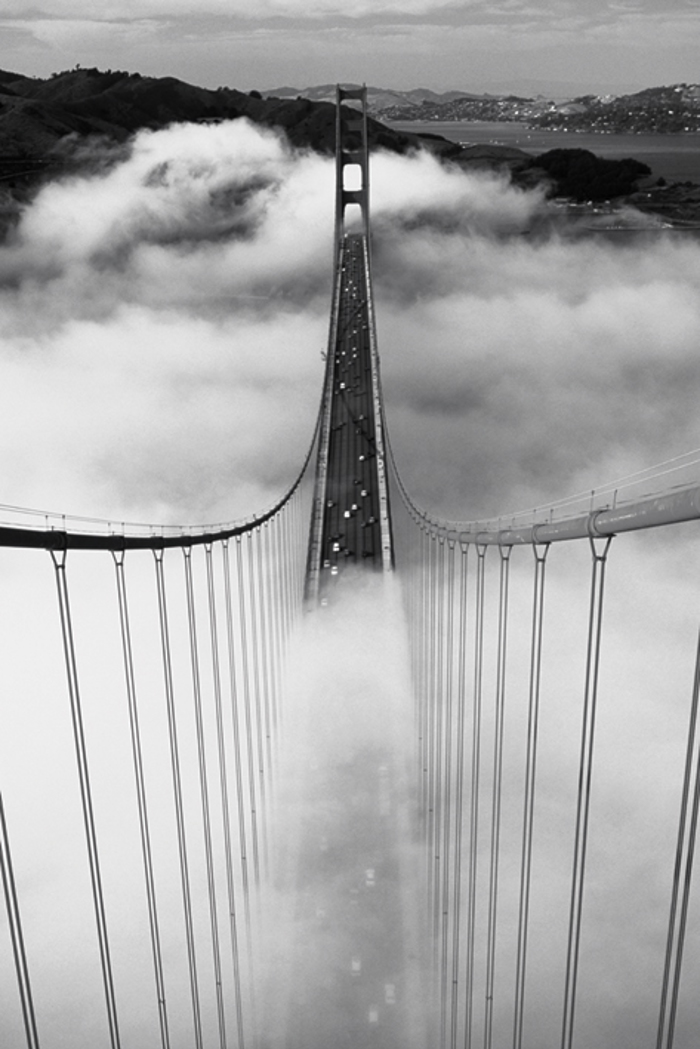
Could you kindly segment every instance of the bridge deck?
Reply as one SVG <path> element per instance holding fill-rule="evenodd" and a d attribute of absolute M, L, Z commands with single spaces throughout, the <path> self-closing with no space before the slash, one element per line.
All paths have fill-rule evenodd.
<path fill-rule="evenodd" d="M 392 567 L 391 538 L 379 391 L 378 360 L 376 351 L 367 244 L 365 234 L 349 233 L 340 241 L 333 315 L 327 367 L 324 406 L 309 564 L 310 589 L 316 594 L 323 591 L 349 565 L 362 565 L 384 569 Z"/>

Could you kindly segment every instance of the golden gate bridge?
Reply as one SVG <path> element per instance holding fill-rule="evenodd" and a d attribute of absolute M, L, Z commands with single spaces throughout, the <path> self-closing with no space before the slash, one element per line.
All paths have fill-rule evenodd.
<path fill-rule="evenodd" d="M 389 440 L 380 377 L 372 288 L 366 93 L 337 89 L 336 224 L 333 294 L 323 395 L 311 449 L 296 481 L 275 506 L 245 521 L 205 527 L 131 526 L 17 510 L 0 530 L 0 546 L 49 553 L 65 674 L 60 685 L 74 769 L 59 804 L 82 829 L 73 852 L 84 869 L 74 885 L 58 880 L 53 902 L 64 930 L 72 909 L 91 912 L 91 935 L 80 940 L 81 961 L 64 952 L 23 876 L 19 832 L 28 822 L 23 795 L 4 790 L 0 810 L 0 855 L 5 903 L 6 974 L 14 974 L 13 992 L 5 995 L 7 1045 L 123 1046 L 352 1047 L 594 1045 L 595 1018 L 609 1003 L 590 993 L 587 912 L 592 905 L 589 870 L 608 560 L 627 532 L 663 528 L 700 517 L 700 486 L 676 480 L 676 463 L 535 511 L 478 522 L 443 522 L 416 505 L 403 484 Z M 670 1049 L 692 994 L 681 979 L 692 904 L 690 889 L 700 793 L 698 730 L 699 654 L 687 696 L 687 746 L 682 769 L 669 769 L 677 824 L 656 940 L 658 979 L 643 1034 L 646 1043 Z M 540 781 L 543 684 L 553 652 L 545 613 L 552 548 L 573 549 L 587 576 L 579 664 L 568 669 L 567 687 L 578 696 L 575 787 L 566 819 L 554 819 Z M 101 681 L 90 671 L 84 685 L 81 624 L 92 612 L 73 600 L 73 575 L 91 577 L 96 557 L 108 563 L 115 600 L 111 655 L 99 668 L 119 679 L 129 738 L 130 789 L 117 819 L 94 785 Z M 381 717 L 368 736 L 353 736 L 353 690 L 375 688 L 364 667 L 372 638 L 343 633 L 343 608 L 360 600 L 360 619 L 374 606 L 380 620 L 396 615 L 394 578 L 400 582 L 413 686 L 398 719 L 413 726 L 410 771 Z M 288 710 L 289 674 L 299 636 L 314 623 L 316 645 L 323 645 L 326 620 L 343 639 L 321 695 L 338 739 L 317 734 L 311 713 L 312 749 L 295 750 L 296 722 Z M 68 987 L 87 980 L 95 1017 L 60 1038 L 45 959 L 54 954 L 71 974 Z M 534 900 L 544 873 L 537 857 L 538 837 L 561 825 L 567 862 L 546 873 L 552 914 Z M 113 904 L 122 876 L 138 899 L 131 915 Z M 542 989 L 550 970 L 543 960 L 555 953 L 559 985 Z M 385 702 L 379 685 L 362 715 Z M 26 754 L 27 787 L 37 776 Z M 4 697 L 8 722 L 17 697 Z"/>

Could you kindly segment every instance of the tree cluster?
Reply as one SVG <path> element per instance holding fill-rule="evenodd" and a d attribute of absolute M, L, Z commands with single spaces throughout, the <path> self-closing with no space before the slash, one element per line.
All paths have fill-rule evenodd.
<path fill-rule="evenodd" d="M 552 195 L 563 196 L 579 201 L 606 201 L 635 192 L 638 180 L 651 174 L 651 169 L 645 164 L 632 158 L 614 160 L 598 157 L 586 149 L 554 149 L 534 158 L 526 167 L 544 170 L 552 181 L 553 185 Z"/>

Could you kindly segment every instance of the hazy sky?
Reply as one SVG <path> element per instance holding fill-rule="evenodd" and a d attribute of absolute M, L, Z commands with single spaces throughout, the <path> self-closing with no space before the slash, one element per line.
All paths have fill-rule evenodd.
<path fill-rule="evenodd" d="M 80 64 L 133 70 L 157 76 L 172 75 L 201 85 L 267 89 L 287 85 L 300 88 L 325 82 L 356 81 L 384 87 L 477 90 L 619 91 L 696 79 L 700 20 L 699 0 L 381 0 L 228 0 L 119 0 L 5 0 L 0 5 L 0 39 L 3 68 L 39 76 Z"/>

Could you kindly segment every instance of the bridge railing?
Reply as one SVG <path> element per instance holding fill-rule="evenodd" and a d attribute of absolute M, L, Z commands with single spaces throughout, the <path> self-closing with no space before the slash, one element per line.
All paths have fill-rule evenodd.
<path fill-rule="evenodd" d="M 470 544 L 513 546 L 591 538 L 603 538 L 621 533 L 682 523 L 700 518 L 700 461 L 696 450 L 603 486 L 531 509 L 477 520 L 444 520 L 419 507 L 411 497 L 399 474 L 393 454 L 391 458 L 393 485 L 410 518 L 419 526 L 443 537 Z"/>
<path fill-rule="evenodd" d="M 284 494 L 269 508 L 237 521 L 208 524 L 175 525 L 118 521 L 0 504 L 0 547 L 121 551 L 128 550 L 153 550 L 202 546 L 238 537 L 254 530 L 276 519 L 293 499 L 302 486 L 309 482 L 311 465 L 317 441 L 318 425 L 299 474 Z"/>

